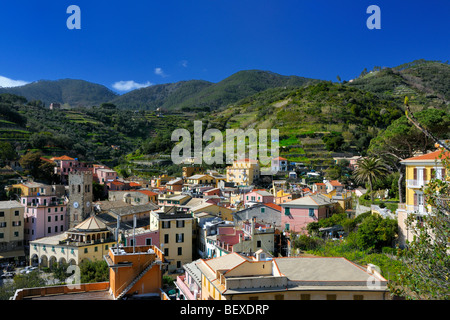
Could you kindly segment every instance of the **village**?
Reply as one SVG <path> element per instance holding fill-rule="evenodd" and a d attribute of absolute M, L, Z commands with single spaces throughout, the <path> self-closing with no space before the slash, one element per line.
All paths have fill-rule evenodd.
<path fill-rule="evenodd" d="M 261 169 L 257 160 L 243 159 L 235 161 L 222 172 L 204 169 L 201 165 L 183 165 L 182 177 L 162 175 L 147 179 L 136 177 L 121 178 L 118 173 L 104 165 L 84 163 L 65 155 L 44 160 L 54 165 L 54 171 L 60 178 L 61 184 L 51 185 L 23 179 L 7 186 L 6 190 L 11 200 L 0 202 L 1 282 L 9 282 L 17 274 L 50 271 L 61 265 L 74 269 L 87 261 L 105 261 L 109 270 L 109 280 L 96 283 L 61 283 L 54 281 L 52 286 L 19 289 L 10 299 L 94 299 L 109 300 L 132 299 L 175 300 L 203 300 L 258 299 L 281 300 L 392 299 L 387 287 L 388 281 L 374 264 L 358 265 L 342 257 L 319 257 L 303 253 L 292 244 L 299 235 L 309 235 L 308 225 L 340 214 L 352 219 L 361 214 L 377 215 L 383 218 L 397 218 L 398 234 L 392 244 L 392 248 L 403 248 L 412 235 L 406 224 L 407 215 L 418 210 L 423 214 L 428 210 L 420 190 L 432 177 L 445 178 L 445 168 L 435 163 L 442 151 L 437 150 L 402 161 L 406 168 L 406 202 L 398 205 L 397 213 L 375 205 L 364 207 L 357 200 L 368 190 L 345 185 L 334 179 L 310 183 L 308 178 L 297 178 L 296 166 L 280 156 L 272 160 L 273 177 L 269 188 L 258 187 Z M 341 241 L 348 235 L 340 224 L 318 229 L 317 235 L 326 240 Z M 101 185 L 105 200 L 94 199 L 94 183 Z M 345 163 L 354 171 L 360 163 L 361 157 L 354 157 Z M 321 179 L 319 173 L 309 172 L 308 176 Z M 162 279 L 171 279 L 169 287 Z"/>

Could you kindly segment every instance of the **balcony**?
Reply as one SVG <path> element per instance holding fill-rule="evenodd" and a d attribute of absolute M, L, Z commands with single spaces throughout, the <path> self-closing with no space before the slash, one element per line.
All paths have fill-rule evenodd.
<path fill-rule="evenodd" d="M 196 286 L 195 285 L 191 285 L 189 286 L 185 281 L 186 276 L 184 275 L 180 275 L 182 276 L 177 276 L 176 285 L 184 295 L 186 298 L 186 300 L 199 300 L 200 296 L 200 294 L 197 290 L 197 292 L 194 291 Z"/>
<path fill-rule="evenodd" d="M 428 184 L 429 181 L 427 180 L 423 180 L 409 179 L 405 181 L 408 188 L 420 188 Z"/>
<path fill-rule="evenodd" d="M 397 211 L 404 211 L 408 213 L 415 213 L 421 215 L 428 215 L 427 206 L 423 205 L 408 205 L 405 203 L 400 203 L 399 202 Z"/>

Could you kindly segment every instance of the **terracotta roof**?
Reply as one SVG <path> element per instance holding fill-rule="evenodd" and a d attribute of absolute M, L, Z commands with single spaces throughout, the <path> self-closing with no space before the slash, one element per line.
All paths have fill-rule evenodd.
<path fill-rule="evenodd" d="M 137 191 L 144 194 L 150 196 L 154 196 L 159 194 L 154 192 L 153 192 L 149 190 L 135 190 Z"/>
<path fill-rule="evenodd" d="M 141 184 L 133 182 L 131 182 L 129 183 L 130 187 L 140 187 L 141 185 Z"/>
<path fill-rule="evenodd" d="M 110 182 L 110 183 L 114 185 L 124 185 L 126 184 L 120 181 L 115 180 Z"/>
<path fill-rule="evenodd" d="M 325 183 L 315 183 L 315 185 L 325 185 Z"/>
<path fill-rule="evenodd" d="M 342 185 L 339 181 L 335 180 L 332 180 L 328 182 L 333 186 L 342 186 Z"/>
<path fill-rule="evenodd" d="M 414 157 L 409 158 L 402 161 L 400 162 L 411 161 L 433 161 L 437 160 L 437 161 L 441 160 L 440 156 L 442 153 L 442 158 L 450 158 L 450 152 L 445 152 L 441 150 L 439 150 L 426 154 Z"/>
<path fill-rule="evenodd" d="M 66 155 L 59 157 L 54 157 L 50 159 L 52 160 L 69 160 L 73 161 L 76 159 L 67 156 Z"/>
<path fill-rule="evenodd" d="M 280 156 L 279 157 L 272 159 L 275 160 L 287 161 L 287 159 Z"/>
<path fill-rule="evenodd" d="M 281 206 L 277 205 L 273 203 L 265 203 L 263 204 L 274 209 L 281 212 L 282 209 Z"/>

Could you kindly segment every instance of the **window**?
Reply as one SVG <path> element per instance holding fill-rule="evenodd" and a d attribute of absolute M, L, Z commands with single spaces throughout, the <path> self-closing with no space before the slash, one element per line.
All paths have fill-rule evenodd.
<path fill-rule="evenodd" d="M 0 222 L 0 228 L 6 228 L 7 224 L 7 222 Z"/>
<path fill-rule="evenodd" d="M 309 208 L 309 217 L 314 217 L 315 216 L 314 212 L 314 208 Z"/>
<path fill-rule="evenodd" d="M 84 251 L 84 253 L 88 253 L 88 248 L 85 248 Z"/>
<path fill-rule="evenodd" d="M 290 229 L 290 224 L 285 224 L 285 228 L 288 232 Z"/>
<path fill-rule="evenodd" d="M 362 295 L 354 295 L 353 298 L 353 300 L 364 300 L 364 296 Z"/>
<path fill-rule="evenodd" d="M 60 209 L 61 213 L 63 211 L 63 207 L 61 207 Z"/>
<path fill-rule="evenodd" d="M 311 298 L 310 294 L 301 294 L 300 296 L 300 300 L 311 300 Z"/>
<path fill-rule="evenodd" d="M 164 255 L 167 256 L 169 255 L 169 250 L 170 249 L 166 248 L 164 250 Z"/>
<path fill-rule="evenodd" d="M 50 213 L 51 212 L 51 208 L 48 208 L 47 212 Z"/>
<path fill-rule="evenodd" d="M 4 237 L 4 233 L 0 233 L 0 239 L 3 239 Z"/>
<path fill-rule="evenodd" d="M 162 228 L 165 229 L 171 228 L 170 227 L 170 221 L 163 221 L 162 224 Z"/>
<path fill-rule="evenodd" d="M 178 255 L 182 255 L 182 247 L 178 247 L 177 249 L 177 253 Z"/>
<path fill-rule="evenodd" d="M 176 223 L 176 227 L 179 228 L 184 228 L 185 226 L 185 221 L 183 220 L 177 220 Z"/>
<path fill-rule="evenodd" d="M 184 242 L 184 235 L 183 233 L 181 234 L 176 234 L 176 241 L 177 243 L 181 243 Z"/>
<path fill-rule="evenodd" d="M 164 237 L 164 243 L 167 243 L 165 244 L 169 243 L 169 234 L 165 234 Z"/>
<path fill-rule="evenodd" d="M 0 211 L 0 217 L 4 217 L 4 211 Z"/>
<path fill-rule="evenodd" d="M 19 232 L 14 232 L 14 237 L 19 237 Z"/>
<path fill-rule="evenodd" d="M 55 216 L 55 222 L 58 221 L 58 216 Z"/>
<path fill-rule="evenodd" d="M 327 300 L 336 300 L 336 295 L 334 294 L 327 294 L 326 299 Z"/>
<path fill-rule="evenodd" d="M 260 248 L 261 246 L 261 242 L 259 239 L 257 242 L 257 248 Z"/>
<path fill-rule="evenodd" d="M 285 215 L 289 216 L 290 214 L 290 207 L 285 207 Z"/>
<path fill-rule="evenodd" d="M 60 219 L 62 222 L 63 219 L 63 215 L 60 215 Z"/>
<path fill-rule="evenodd" d="M 260 212 L 263 213 L 265 213 L 265 208 L 263 207 L 262 206 Z"/>
<path fill-rule="evenodd" d="M 48 233 L 51 233 L 51 227 L 48 227 Z"/>
<path fill-rule="evenodd" d="M 58 231 L 58 227 L 56 226 L 53 228 L 55 229 L 55 233 L 59 232 Z"/>
<path fill-rule="evenodd" d="M 63 225 L 61 225 L 60 227 L 60 231 L 61 233 L 64 229 Z"/>
<path fill-rule="evenodd" d="M 181 261 L 177 261 L 176 266 L 177 264 L 177 268 L 181 268 Z"/>
<path fill-rule="evenodd" d="M 98 247 L 96 247 L 98 246 L 94 247 L 94 251 L 97 252 L 98 252 Z"/>
<path fill-rule="evenodd" d="M 19 210 L 15 211 L 15 216 L 19 216 L 19 211 L 17 211 Z"/>
<path fill-rule="evenodd" d="M 48 216 L 48 222 L 51 222 L 51 216 Z"/>

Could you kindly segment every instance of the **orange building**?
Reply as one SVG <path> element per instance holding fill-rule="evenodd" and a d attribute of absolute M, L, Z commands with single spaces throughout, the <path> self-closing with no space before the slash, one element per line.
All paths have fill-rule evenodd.
<path fill-rule="evenodd" d="M 127 295 L 145 295 L 146 298 L 154 296 L 156 300 L 161 300 L 162 277 L 167 263 L 162 252 L 155 246 L 136 246 L 135 248 L 131 247 L 119 247 L 119 251 L 115 248 L 111 248 L 108 254 L 104 257 L 110 269 L 110 287 L 109 291 L 116 301 Z"/>

